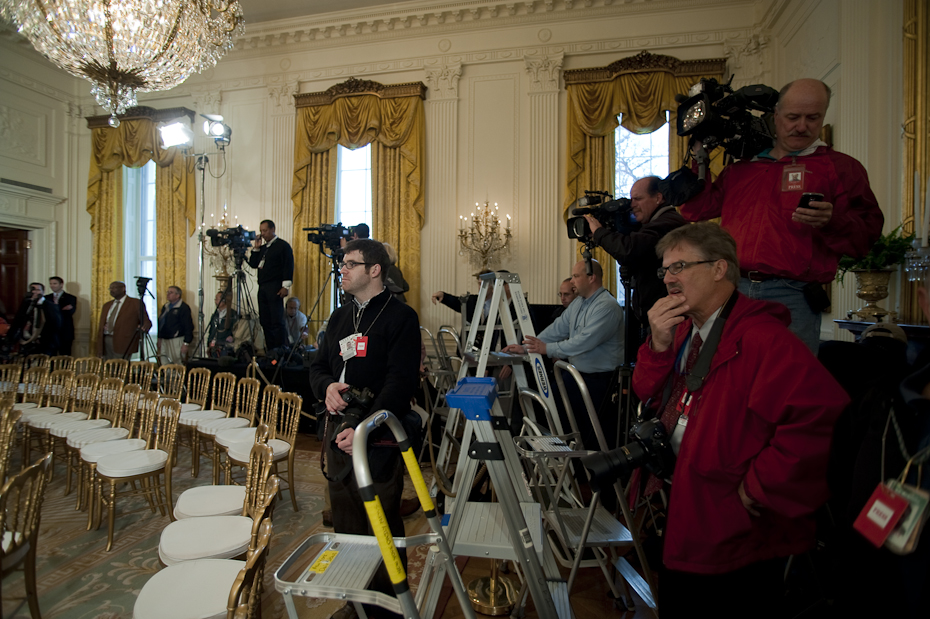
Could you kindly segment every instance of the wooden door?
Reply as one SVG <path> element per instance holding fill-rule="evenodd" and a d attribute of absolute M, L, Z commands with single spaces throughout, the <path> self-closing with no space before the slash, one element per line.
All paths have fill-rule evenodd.
<path fill-rule="evenodd" d="M 7 319 L 12 320 L 27 290 L 27 269 L 28 253 L 26 248 L 27 244 L 27 231 L 7 228 L 0 228 L 0 301 L 5 309 Z"/>

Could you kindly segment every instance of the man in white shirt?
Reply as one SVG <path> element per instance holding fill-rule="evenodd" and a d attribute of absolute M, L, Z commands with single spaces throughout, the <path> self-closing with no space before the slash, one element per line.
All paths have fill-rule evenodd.
<path fill-rule="evenodd" d="M 300 311 L 301 302 L 299 298 L 295 297 L 291 297 L 286 304 L 285 320 L 289 344 L 292 345 L 297 341 L 301 341 L 308 335 L 308 321 L 307 316 Z"/>

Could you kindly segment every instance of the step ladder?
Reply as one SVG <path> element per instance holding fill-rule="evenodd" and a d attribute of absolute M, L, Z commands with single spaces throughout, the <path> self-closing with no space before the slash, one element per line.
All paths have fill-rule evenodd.
<path fill-rule="evenodd" d="M 442 581 L 421 579 L 415 599 L 411 593 L 404 568 L 397 549 L 430 544 L 429 563 L 441 566 L 448 577 L 466 618 L 476 619 L 438 515 L 409 440 L 399 420 L 390 412 L 381 409 L 358 425 L 353 441 L 353 468 L 374 536 L 327 533 L 311 535 L 295 550 L 275 573 L 275 587 L 283 596 L 289 619 L 298 619 L 294 597 L 309 597 L 344 600 L 354 604 L 359 617 L 365 619 L 366 614 L 361 604 L 372 604 L 403 616 L 407 619 L 432 618 L 436 605 L 424 613 L 424 602 L 433 588 L 438 596 Z M 393 538 L 379 498 L 375 493 L 367 455 L 368 434 L 385 423 L 393 433 L 431 529 L 431 534 Z M 382 561 L 386 567 L 396 597 L 367 589 Z M 295 567 L 307 565 L 293 578 Z M 311 558 L 309 551 L 322 545 Z"/>

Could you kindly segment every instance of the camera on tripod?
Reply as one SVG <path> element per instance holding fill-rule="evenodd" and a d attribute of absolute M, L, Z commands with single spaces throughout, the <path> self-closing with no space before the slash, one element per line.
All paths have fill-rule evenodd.
<path fill-rule="evenodd" d="M 632 441 L 616 449 L 587 456 L 581 458 L 582 465 L 588 470 L 592 486 L 597 489 L 608 489 L 617 479 L 628 480 L 633 470 L 643 467 L 657 477 L 664 478 L 670 477 L 675 467 L 676 458 L 667 432 L 660 419 L 656 418 L 635 424 L 631 428 Z"/>
<path fill-rule="evenodd" d="M 342 399 L 347 403 L 347 407 L 342 411 L 343 415 L 342 421 L 336 428 L 333 434 L 332 444 L 333 448 L 338 449 L 336 445 L 336 437 L 344 430 L 350 428 L 354 429 L 368 414 L 374 401 L 375 395 L 370 389 L 350 386 L 344 391 L 341 394 Z"/>
<path fill-rule="evenodd" d="M 632 203 L 630 199 L 626 198 L 613 199 L 613 196 L 606 192 L 585 190 L 585 195 L 577 201 L 577 207 L 572 209 L 573 216 L 567 220 L 568 237 L 586 243 L 594 241 L 588 222 L 582 215 L 590 214 L 604 227 L 609 230 L 629 233 L 637 230 L 640 226 L 632 213 Z"/>
<path fill-rule="evenodd" d="M 243 254 L 257 237 L 256 231 L 246 229 L 241 225 L 234 228 L 228 228 L 224 230 L 218 229 L 208 229 L 205 234 L 210 238 L 212 247 L 227 246 L 235 253 Z"/>
<path fill-rule="evenodd" d="M 341 247 L 343 238 L 347 241 L 351 239 L 356 233 L 357 226 L 344 227 L 341 223 L 333 224 L 321 224 L 321 226 L 313 228 L 303 228 L 303 230 L 308 232 L 307 238 L 309 242 L 320 245 L 321 252 L 325 253 L 322 249 L 327 248 L 335 255 L 342 255 L 342 249 Z"/>
<path fill-rule="evenodd" d="M 716 79 L 702 79 L 690 89 L 687 98 L 680 95 L 676 98 L 680 104 L 677 111 L 677 132 L 679 136 L 690 136 L 692 141 L 701 141 L 707 154 L 719 146 L 723 146 L 726 154 L 735 159 L 751 158 L 772 145 L 774 136 L 774 108 L 778 101 L 778 91 L 765 85 L 749 85 L 734 91 L 730 86 L 730 82 L 721 85 Z M 753 111 L 762 112 L 760 116 Z"/>

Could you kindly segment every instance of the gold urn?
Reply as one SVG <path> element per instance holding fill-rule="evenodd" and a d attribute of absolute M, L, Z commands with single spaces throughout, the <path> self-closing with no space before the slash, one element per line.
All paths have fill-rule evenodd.
<path fill-rule="evenodd" d="M 889 294 L 888 289 L 891 275 L 895 272 L 895 269 L 883 269 L 879 270 L 851 270 L 855 274 L 857 283 L 856 296 L 867 303 L 854 313 L 863 320 L 869 322 L 878 322 L 884 317 L 889 315 L 889 311 L 877 305 L 877 302 L 887 298 Z"/>

